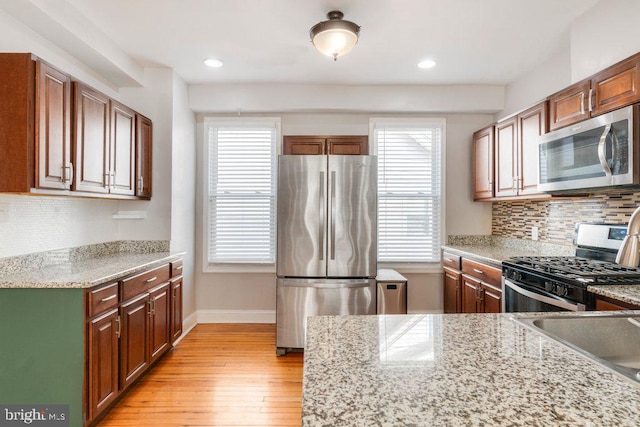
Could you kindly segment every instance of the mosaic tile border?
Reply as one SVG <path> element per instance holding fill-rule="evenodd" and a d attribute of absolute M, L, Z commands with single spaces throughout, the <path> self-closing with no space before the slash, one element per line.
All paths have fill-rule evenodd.
<path fill-rule="evenodd" d="M 531 240 L 531 228 L 537 225 L 539 234 L 539 241 L 563 244 L 568 244 L 573 242 L 575 223 L 582 222 L 620 224 L 626 224 L 636 208 L 640 207 L 640 191 L 622 191 L 597 194 L 586 197 L 565 197 L 546 200 L 529 200 L 505 202 L 493 202 L 492 207 L 492 234 L 496 236 L 514 238 L 524 240 Z"/>
<path fill-rule="evenodd" d="M 170 247 L 170 243 L 167 239 L 157 241 L 116 241 L 94 244 L 71 248 L 41 252 L 11 257 L 0 258 L 0 273 L 11 273 L 26 270 L 43 268 L 49 266 L 112 254 L 119 253 L 143 253 L 168 252 Z"/>

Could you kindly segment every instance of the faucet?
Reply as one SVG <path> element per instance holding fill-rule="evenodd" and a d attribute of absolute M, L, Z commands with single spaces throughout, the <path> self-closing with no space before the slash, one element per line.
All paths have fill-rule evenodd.
<path fill-rule="evenodd" d="M 626 266 L 636 268 L 640 262 L 640 207 L 633 212 L 627 228 L 627 234 L 624 239 L 622 244 L 618 251 L 616 258 L 616 263 Z"/>

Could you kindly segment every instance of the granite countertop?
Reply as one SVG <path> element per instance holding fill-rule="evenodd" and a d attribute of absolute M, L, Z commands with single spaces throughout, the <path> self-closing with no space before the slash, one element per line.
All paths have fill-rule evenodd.
<path fill-rule="evenodd" d="M 640 385 L 607 370 L 559 344 L 514 322 L 509 314 L 486 314 L 450 315 L 434 314 L 430 315 L 340 316 L 311 317 L 308 322 L 304 367 L 302 424 L 306 427 L 327 426 L 441 426 L 464 425 L 510 426 L 640 426 Z"/>
<path fill-rule="evenodd" d="M 13 272 L 0 275 L 0 288 L 86 288 L 94 286 L 168 262 L 185 254 L 184 252 L 169 252 L 129 253 L 123 252 L 66 262 L 41 268 Z"/>
<path fill-rule="evenodd" d="M 587 287 L 587 290 L 597 295 L 600 295 L 631 304 L 640 306 L 640 285 L 592 285 Z"/>
<path fill-rule="evenodd" d="M 570 256 L 575 255 L 575 247 L 571 245 L 561 245 L 527 240 L 508 238 L 503 238 L 495 236 L 449 236 L 449 243 L 441 247 L 451 253 L 491 265 L 500 269 L 502 261 L 517 256 L 547 256 L 551 255 L 566 256 Z"/>

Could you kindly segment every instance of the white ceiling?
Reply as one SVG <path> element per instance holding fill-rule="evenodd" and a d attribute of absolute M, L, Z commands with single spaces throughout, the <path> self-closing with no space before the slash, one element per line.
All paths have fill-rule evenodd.
<path fill-rule="evenodd" d="M 94 55 L 103 45 L 118 48 L 141 66 L 164 66 L 172 68 L 189 83 L 291 83 L 391 85 L 440 84 L 507 84 L 530 70 L 551 55 L 568 46 L 570 24 L 577 17 L 595 4 L 597 0 L 257 0 L 1 0 L 14 6 L 4 8 L 41 34 L 53 40 L 69 40 L 69 31 L 84 43 L 94 46 Z M 310 43 L 308 33 L 311 26 L 325 19 L 326 12 L 340 9 L 348 19 L 362 26 L 358 46 L 336 62 L 316 51 Z M 23 10 L 25 2 L 41 11 L 65 10 L 65 16 L 54 17 L 57 25 L 43 25 Z M 225 65 L 222 69 L 208 69 L 202 62 L 207 56 L 224 59 Z M 417 68 L 417 62 L 430 57 L 439 63 L 434 69 L 422 70 Z M 64 25 L 74 15 L 81 24 L 71 28 Z M 100 44 L 93 38 L 105 38 Z M 63 27 L 66 34 L 57 34 Z"/>

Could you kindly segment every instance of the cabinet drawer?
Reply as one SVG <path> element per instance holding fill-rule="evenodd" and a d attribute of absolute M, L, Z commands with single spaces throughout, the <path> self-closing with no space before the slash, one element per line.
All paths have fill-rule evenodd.
<path fill-rule="evenodd" d="M 135 276 L 130 277 L 121 281 L 122 291 L 121 289 L 122 296 L 122 300 L 125 301 L 140 294 L 169 279 L 170 275 L 170 268 L 169 264 L 167 264 L 149 271 L 141 273 Z"/>
<path fill-rule="evenodd" d="M 502 274 L 501 270 L 491 266 L 463 258 L 462 259 L 462 269 L 463 273 L 470 275 L 499 289 L 501 288 L 501 280 Z"/>
<path fill-rule="evenodd" d="M 171 277 L 175 277 L 178 276 L 182 274 L 183 266 L 183 261 L 181 260 L 177 260 L 170 263 L 170 267 Z"/>
<path fill-rule="evenodd" d="M 118 298 L 118 281 L 109 285 L 93 290 L 88 291 L 87 296 L 87 303 L 88 317 L 92 317 L 104 311 L 117 306 L 119 301 Z"/>
<path fill-rule="evenodd" d="M 461 258 L 460 256 L 445 252 L 443 252 L 443 266 L 449 267 L 458 270 L 460 270 L 461 266 Z"/>

